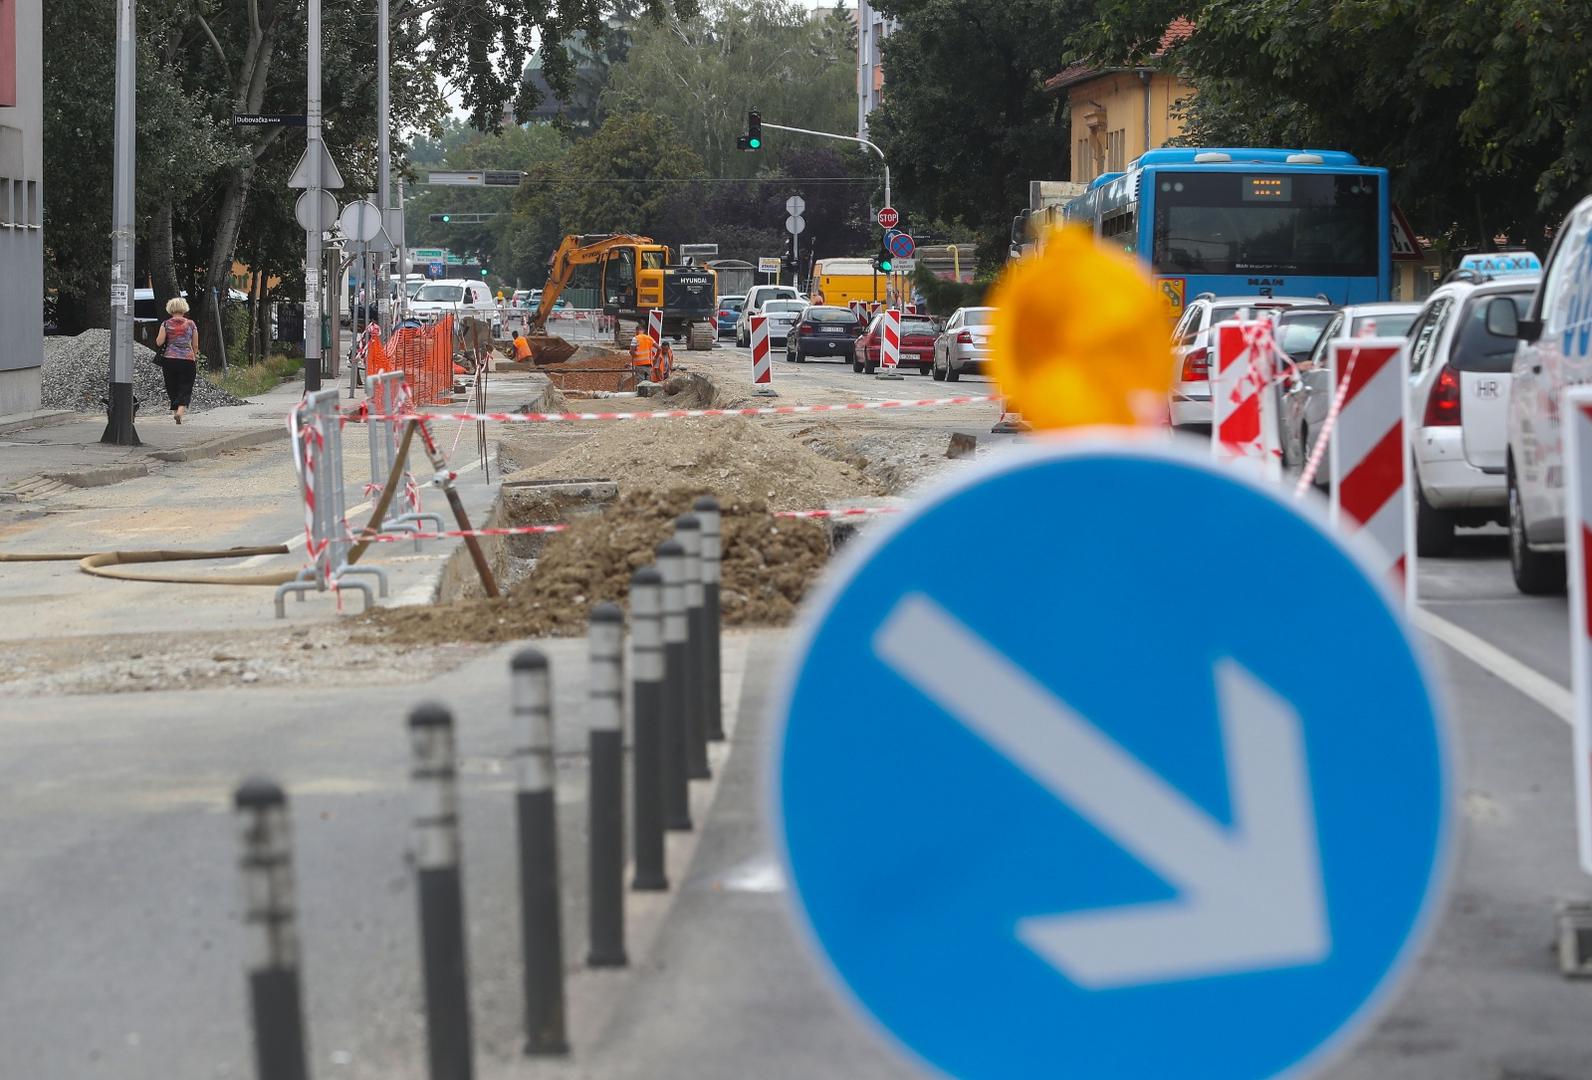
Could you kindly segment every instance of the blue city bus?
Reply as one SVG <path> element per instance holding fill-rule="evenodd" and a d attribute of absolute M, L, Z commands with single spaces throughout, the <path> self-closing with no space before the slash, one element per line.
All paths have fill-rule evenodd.
<path fill-rule="evenodd" d="M 1187 300 L 1200 295 L 1322 296 L 1337 305 L 1390 299 L 1391 222 L 1386 169 L 1363 166 L 1348 152 L 1241 148 L 1163 148 L 1145 152 L 1124 172 L 1102 174 L 1062 209 L 1065 220 L 1088 223 L 1103 240 L 1116 243 L 1146 260 L 1162 291 L 1169 317 L 1178 319 Z"/>

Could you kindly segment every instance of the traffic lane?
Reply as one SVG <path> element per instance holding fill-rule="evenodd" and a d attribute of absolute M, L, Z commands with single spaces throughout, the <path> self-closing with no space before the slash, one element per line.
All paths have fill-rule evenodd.
<path fill-rule="evenodd" d="M 420 700 L 439 700 L 454 710 L 459 738 L 464 870 L 475 1030 L 482 1058 L 517 1062 L 521 1045 L 518 884 L 509 749 L 508 646 L 422 686 L 224 690 L 12 700 L 15 711 L 0 729 L 0 911 L 11 928 L 0 970 L 0 1038 L 8 1076 L 166 1080 L 175 1076 L 250 1076 L 252 1055 L 244 974 L 248 942 L 240 922 L 236 832 L 228 799 L 239 778 L 253 773 L 275 776 L 290 793 L 309 1042 L 317 1075 L 334 1063 L 338 1077 L 422 1077 L 425 1058 L 416 907 L 409 853 L 412 812 L 405 717 Z M 538 642 L 554 667 L 560 838 L 567 956 L 586 955 L 586 643 L 578 638 Z"/>
<path fill-rule="evenodd" d="M 1328 1077 L 1335 1080 L 1491 1080 L 1501 1077 L 1568 1078 L 1592 1075 L 1592 1042 L 1585 1037 L 1585 1018 L 1592 1003 L 1592 985 L 1561 978 L 1554 953 L 1553 905 L 1559 898 L 1584 895 L 1587 881 L 1577 865 L 1569 728 L 1560 720 L 1451 649 L 1436 650 L 1457 743 L 1458 855 L 1450 897 L 1432 938 L 1384 1019 Z"/>
<path fill-rule="evenodd" d="M 1508 562 L 1507 535 L 1498 528 L 1459 532 L 1452 555 L 1444 558 L 1424 558 L 1416 561 L 1421 607 L 1488 642 L 1531 669 L 1566 687 L 1571 683 L 1567 599 L 1563 596 L 1528 596 L 1517 591 Z"/>

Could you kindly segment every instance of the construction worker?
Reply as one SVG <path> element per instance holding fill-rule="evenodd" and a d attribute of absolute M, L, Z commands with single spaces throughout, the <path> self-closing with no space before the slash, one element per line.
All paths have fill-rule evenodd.
<path fill-rule="evenodd" d="M 652 381 L 655 357 L 658 343 L 642 328 L 638 328 L 631 345 L 630 352 L 633 365 L 637 368 L 645 370 L 639 374 L 642 380 Z"/>
<path fill-rule="evenodd" d="M 516 331 L 513 336 L 513 362 L 525 362 L 531 359 L 532 351 L 528 341 L 521 332 Z"/>

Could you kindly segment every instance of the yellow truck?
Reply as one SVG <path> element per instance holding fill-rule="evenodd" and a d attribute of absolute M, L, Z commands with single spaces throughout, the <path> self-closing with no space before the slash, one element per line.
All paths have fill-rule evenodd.
<path fill-rule="evenodd" d="M 854 300 L 868 303 L 885 301 L 892 281 L 892 275 L 877 273 L 870 258 L 830 258 L 817 261 L 814 267 L 812 288 L 809 296 L 822 292 L 825 304 L 844 307 Z"/>

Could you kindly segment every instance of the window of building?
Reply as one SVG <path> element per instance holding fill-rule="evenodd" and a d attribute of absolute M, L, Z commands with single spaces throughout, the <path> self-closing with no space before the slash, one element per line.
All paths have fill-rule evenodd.
<path fill-rule="evenodd" d="M 8 107 L 17 105 L 17 81 L 16 0 L 0 0 L 0 107 Z"/>
<path fill-rule="evenodd" d="M 1125 128 L 1107 133 L 1107 171 L 1118 172 L 1125 168 Z"/>
<path fill-rule="evenodd" d="M 11 227 L 16 220 L 12 194 L 12 184 L 10 180 L 4 177 L 0 177 L 0 228 Z"/>

